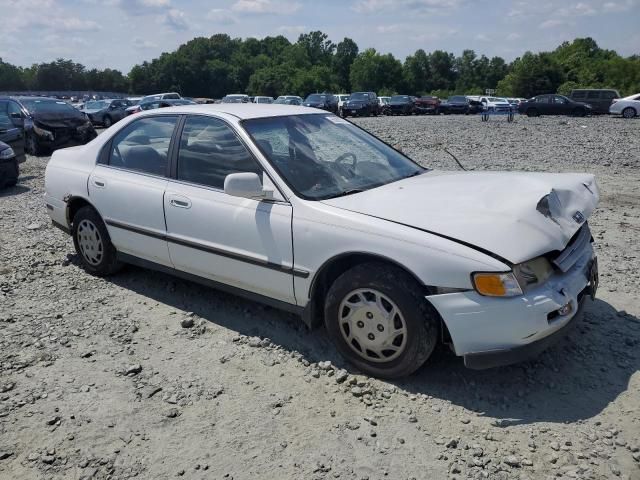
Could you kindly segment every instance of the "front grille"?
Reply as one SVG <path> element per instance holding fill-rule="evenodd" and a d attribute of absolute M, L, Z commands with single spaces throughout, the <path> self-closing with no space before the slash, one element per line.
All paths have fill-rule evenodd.
<path fill-rule="evenodd" d="M 567 272 L 576 262 L 581 256 L 584 249 L 591 240 L 592 236 L 587 222 L 578 231 L 571 240 L 567 246 L 552 262 L 556 266 L 563 272 Z"/>

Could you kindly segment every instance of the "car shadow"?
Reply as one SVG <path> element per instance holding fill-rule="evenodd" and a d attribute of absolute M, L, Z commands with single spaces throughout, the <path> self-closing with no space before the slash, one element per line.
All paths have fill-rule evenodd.
<path fill-rule="evenodd" d="M 22 194 L 30 191 L 30 188 L 19 184 L 14 186 L 2 189 L 0 189 L 0 198 L 5 197 L 13 196 Z M 22 178 L 19 180 L 23 180 Z"/>
<path fill-rule="evenodd" d="M 416 394 L 422 394 L 466 408 L 483 416 L 496 419 L 499 426 L 527 424 L 542 422 L 564 423 L 591 418 L 598 414 L 628 388 L 630 379 L 640 368 L 640 319 L 625 312 L 619 312 L 607 302 L 587 300 L 583 317 L 567 336 L 534 360 L 511 366 L 479 371 L 466 369 L 461 358 L 456 356 L 445 346 L 438 347 L 426 365 L 409 378 L 393 381 L 377 381 Z M 299 317 L 270 307 L 168 275 L 130 266 L 122 272 L 107 279 L 114 284 L 177 309 L 193 312 L 203 319 L 243 335 L 267 338 L 285 350 L 300 352 L 309 363 L 330 360 L 337 368 L 345 368 L 351 373 L 359 373 L 339 355 L 323 328 L 310 332 Z M 70 263 L 80 266 L 78 255 L 69 255 Z"/>

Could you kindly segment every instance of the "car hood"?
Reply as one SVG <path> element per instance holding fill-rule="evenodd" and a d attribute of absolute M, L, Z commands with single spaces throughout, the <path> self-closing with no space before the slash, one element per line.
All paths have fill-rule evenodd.
<path fill-rule="evenodd" d="M 34 121 L 39 125 L 45 128 L 67 128 L 71 127 L 73 128 L 81 126 L 85 124 L 87 120 L 82 112 L 78 111 L 78 115 L 69 116 L 65 115 L 42 113 L 32 115 Z"/>
<path fill-rule="evenodd" d="M 82 109 L 81 112 L 88 114 L 95 114 L 103 111 L 105 109 Z"/>
<path fill-rule="evenodd" d="M 552 251 L 561 251 L 594 210 L 599 200 L 599 191 L 593 175 L 572 173 L 470 172 L 449 172 L 429 171 L 423 174 L 356 194 L 322 201 L 331 206 L 383 219 L 446 237 L 496 255 L 514 264 L 522 262 Z"/>

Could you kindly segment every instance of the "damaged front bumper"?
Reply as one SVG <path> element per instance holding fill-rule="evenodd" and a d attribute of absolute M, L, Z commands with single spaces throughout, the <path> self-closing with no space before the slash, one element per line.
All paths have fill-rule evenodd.
<path fill-rule="evenodd" d="M 586 296 L 593 296 L 597 287 L 597 261 L 592 244 L 588 243 L 581 250 L 572 266 L 566 271 L 556 273 L 543 284 L 519 296 L 510 298 L 485 297 L 472 290 L 426 297 L 439 313 L 449 331 L 456 355 L 463 356 L 467 367 L 477 369 L 488 368 L 520 362 L 537 355 L 563 336 L 578 319 Z"/>

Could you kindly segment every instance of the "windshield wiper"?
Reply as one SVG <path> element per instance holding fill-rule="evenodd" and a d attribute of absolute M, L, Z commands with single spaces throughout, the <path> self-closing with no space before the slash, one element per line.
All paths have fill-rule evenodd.
<path fill-rule="evenodd" d="M 364 192 L 366 190 L 355 188 L 354 189 L 350 189 L 342 192 L 338 194 L 331 198 L 336 198 L 346 196 L 353 194 Z"/>

